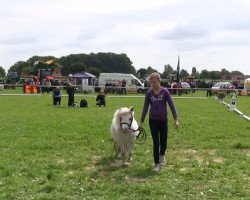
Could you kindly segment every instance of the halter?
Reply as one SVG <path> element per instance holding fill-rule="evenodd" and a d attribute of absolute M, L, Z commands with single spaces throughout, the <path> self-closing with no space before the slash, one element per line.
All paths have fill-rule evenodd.
<path fill-rule="evenodd" d="M 128 125 L 130 131 L 131 130 L 134 132 L 137 131 L 132 129 L 131 128 L 131 126 L 133 121 L 134 117 L 133 117 L 131 112 L 129 112 L 131 116 L 130 121 L 130 123 L 124 122 L 120 122 L 120 126 L 124 125 L 122 124 Z"/>
<path fill-rule="evenodd" d="M 136 139 L 139 139 L 141 134 L 142 134 L 141 139 L 143 139 L 143 137 L 146 141 L 146 133 L 145 129 L 140 129 L 139 127 L 136 129 L 132 129 L 131 126 L 134 119 L 134 117 L 133 117 L 131 112 L 129 112 L 131 116 L 131 118 L 129 119 L 131 119 L 130 123 L 124 122 L 120 122 L 120 126 L 122 126 L 124 124 L 128 125 L 130 131 L 133 132 L 139 131 L 139 133 L 136 137 Z"/>

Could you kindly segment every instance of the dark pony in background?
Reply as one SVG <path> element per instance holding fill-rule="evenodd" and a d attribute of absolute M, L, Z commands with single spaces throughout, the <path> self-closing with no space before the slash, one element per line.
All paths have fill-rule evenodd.
<path fill-rule="evenodd" d="M 115 111 L 110 130 L 114 143 L 114 147 L 116 152 L 116 156 L 121 156 L 123 164 L 123 166 L 127 166 L 130 162 L 132 159 L 134 145 L 136 138 L 139 133 L 139 127 L 134 117 L 134 112 L 133 107 L 129 108 L 125 107 L 121 108 L 120 108 Z"/>

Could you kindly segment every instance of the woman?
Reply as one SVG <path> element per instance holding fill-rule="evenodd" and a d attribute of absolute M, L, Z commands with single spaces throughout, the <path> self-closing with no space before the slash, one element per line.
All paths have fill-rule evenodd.
<path fill-rule="evenodd" d="M 144 105 L 141 117 L 141 122 L 140 126 L 143 127 L 145 118 L 150 104 L 149 123 L 150 129 L 153 141 L 153 149 L 154 161 L 155 165 L 153 169 L 155 171 L 160 171 L 161 167 L 165 165 L 165 152 L 167 147 L 168 125 L 167 110 L 167 106 L 166 102 L 168 103 L 172 113 L 174 120 L 174 124 L 175 128 L 179 128 L 179 124 L 175 107 L 170 94 L 167 89 L 163 88 L 160 83 L 161 81 L 160 75 L 157 73 L 153 73 L 149 76 L 149 80 L 151 88 L 146 94 L 145 98 Z"/>

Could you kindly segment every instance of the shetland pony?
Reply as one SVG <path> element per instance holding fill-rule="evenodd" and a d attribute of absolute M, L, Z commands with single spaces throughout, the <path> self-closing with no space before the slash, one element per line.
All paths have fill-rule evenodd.
<path fill-rule="evenodd" d="M 134 145 L 136 138 L 136 137 L 139 133 L 139 127 L 134 117 L 134 114 L 133 107 L 129 108 L 125 107 L 121 108 L 120 108 L 115 111 L 110 130 L 114 143 L 114 147 L 116 152 L 116 156 L 121 156 L 122 158 L 123 166 L 127 166 L 130 162 L 132 159 Z"/>

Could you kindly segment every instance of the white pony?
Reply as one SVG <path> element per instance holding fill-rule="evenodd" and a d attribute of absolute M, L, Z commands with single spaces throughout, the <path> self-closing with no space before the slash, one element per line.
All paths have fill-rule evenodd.
<path fill-rule="evenodd" d="M 122 157 L 123 165 L 125 166 L 129 164 L 129 163 L 132 159 L 134 145 L 136 138 L 136 137 L 139 133 L 139 129 L 138 131 L 139 126 L 134 117 L 134 114 L 133 107 L 130 108 L 124 107 L 115 111 L 113 120 L 111 126 L 110 131 L 114 142 L 114 146 L 116 153 L 117 156 L 121 156 Z"/>

